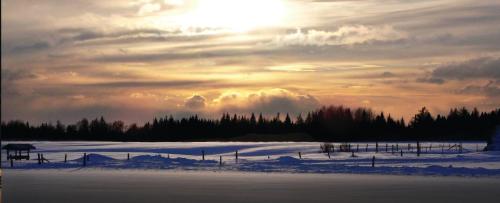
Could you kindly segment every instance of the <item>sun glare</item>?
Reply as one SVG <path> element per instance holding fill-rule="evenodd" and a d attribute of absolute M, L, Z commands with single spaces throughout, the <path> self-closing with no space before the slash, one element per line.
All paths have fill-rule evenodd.
<path fill-rule="evenodd" d="M 285 8 L 284 3 L 280 0 L 199 0 L 192 10 L 184 17 L 183 24 L 192 27 L 205 27 L 226 29 L 233 32 L 245 32 L 256 28 L 277 26 L 282 23 L 285 13 Z"/>

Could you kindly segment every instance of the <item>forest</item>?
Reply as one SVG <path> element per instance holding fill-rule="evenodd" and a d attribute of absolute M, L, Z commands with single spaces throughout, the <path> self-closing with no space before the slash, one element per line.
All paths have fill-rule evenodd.
<path fill-rule="evenodd" d="M 383 113 L 376 113 L 367 108 L 359 108 L 353 109 L 342 106 L 326 106 L 303 115 L 299 115 L 293 118 L 288 114 L 283 115 L 279 113 L 273 117 L 266 117 L 261 114 L 240 115 L 225 113 L 218 119 L 199 118 L 196 114 L 187 118 L 175 119 L 172 115 L 161 118 L 156 118 L 140 126 L 136 124 L 127 125 L 121 120 L 109 122 L 102 117 L 91 120 L 84 118 L 74 124 L 65 125 L 58 121 L 54 123 L 43 123 L 39 125 L 32 125 L 28 122 L 16 120 L 1 123 L 1 140 L 57 140 L 134 141 L 230 141 L 249 140 L 243 138 L 251 134 L 260 134 L 266 136 L 266 141 L 271 141 L 278 136 L 283 137 L 296 132 L 305 135 L 303 141 L 388 141 L 425 140 L 429 141 L 450 140 L 488 140 L 495 129 L 500 123 L 500 108 L 487 112 L 479 112 L 475 107 L 472 111 L 464 107 L 460 108 L 452 108 L 447 115 L 432 115 L 425 106 L 419 110 L 408 123 L 402 118 L 397 119 Z"/>

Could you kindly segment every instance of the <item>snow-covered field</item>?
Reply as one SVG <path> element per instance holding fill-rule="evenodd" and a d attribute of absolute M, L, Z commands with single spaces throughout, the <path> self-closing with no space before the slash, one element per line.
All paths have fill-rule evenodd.
<path fill-rule="evenodd" d="M 337 152 L 340 143 L 334 143 L 336 151 L 328 155 L 319 151 L 322 143 L 316 142 L 149 142 L 145 143 L 141 142 L 3 142 L 2 146 L 9 143 L 32 143 L 37 149 L 31 152 L 31 160 L 15 161 L 13 169 L 54 169 L 83 168 L 83 153 L 89 155 L 85 168 L 100 169 L 142 169 L 175 170 L 228 171 L 315 173 L 346 173 L 371 174 L 424 175 L 479 176 L 500 177 L 500 152 L 483 152 L 486 143 L 480 142 L 463 142 L 461 153 L 457 146 L 459 142 L 423 142 L 421 156 L 416 155 L 416 143 L 401 142 L 379 143 L 379 153 L 375 152 L 375 143 L 351 143 L 352 152 Z M 6 154 L 3 150 L 2 157 L 2 168 L 10 170 L 10 163 L 6 159 Z M 38 153 L 42 153 L 49 163 L 38 164 L 36 158 Z M 372 159 L 375 155 L 375 167 L 372 167 Z M 236 150 L 238 151 L 238 160 L 234 159 Z M 205 151 L 205 160 L 202 160 L 202 151 Z M 393 147 L 398 150 L 391 153 Z M 67 163 L 63 161 L 67 154 Z M 222 164 L 218 163 L 222 156 Z M 410 150 L 407 144 L 411 144 Z M 126 159 L 129 153 L 130 159 Z"/>
<path fill-rule="evenodd" d="M 143 170 L 59 169 L 47 170 L 5 170 L 3 181 L 4 202 L 26 203 L 43 202 L 58 203 L 117 202 L 121 203 L 154 202 L 186 202 L 221 203 L 225 202 L 240 203 L 270 202 L 274 203 L 333 202 L 365 202 L 376 203 L 399 202 L 411 203 L 430 202 L 498 202 L 498 188 L 500 188 L 500 179 L 487 177 L 425 176 L 408 176 L 360 174 L 332 174 L 233 172 L 154 170 Z"/>

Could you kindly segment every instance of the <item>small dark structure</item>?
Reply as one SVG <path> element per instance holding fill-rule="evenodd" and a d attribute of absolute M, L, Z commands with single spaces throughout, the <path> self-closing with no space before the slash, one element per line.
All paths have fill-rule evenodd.
<path fill-rule="evenodd" d="M 29 144 L 8 144 L 4 146 L 1 148 L 7 151 L 7 159 L 9 160 L 13 159 L 14 160 L 19 160 L 24 159 L 29 160 L 30 158 L 30 150 L 36 149 L 33 145 Z M 9 154 L 11 153 L 9 152 L 14 151 L 14 155 Z M 23 151 L 26 151 L 26 154 L 24 155 L 23 156 Z"/>

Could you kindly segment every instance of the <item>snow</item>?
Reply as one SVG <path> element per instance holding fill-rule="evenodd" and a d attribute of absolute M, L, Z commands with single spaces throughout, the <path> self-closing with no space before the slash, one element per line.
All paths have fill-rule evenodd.
<path fill-rule="evenodd" d="M 243 203 L 266 202 L 280 203 L 319 202 L 331 201 L 336 202 L 368 202 L 372 203 L 405 202 L 498 202 L 498 189 L 500 185 L 500 178 L 480 177 L 474 178 L 449 176 L 445 177 L 429 176 L 409 176 L 349 174 L 269 173 L 218 171 L 134 170 L 106 170 L 90 169 L 6 170 L 2 179 L 3 187 L 3 202 L 30 203 L 37 202 L 63 203 L 110 202 L 130 203 L 141 202 L 200 202 L 209 203 L 236 202 Z"/>
<path fill-rule="evenodd" d="M 500 151 L 500 126 L 497 126 L 496 129 L 496 131 L 491 140 L 491 143 L 488 144 L 487 149 L 490 151 Z"/>
<path fill-rule="evenodd" d="M 321 202 L 327 200 L 332 200 L 336 202 L 446 202 L 470 202 L 479 200 L 487 202 L 495 202 L 498 198 L 496 193 L 500 185 L 500 179 L 490 178 L 437 177 L 345 174 L 306 174 L 229 172 L 154 170 L 111 170 L 89 169 L 82 170 L 62 169 L 55 170 L 7 170 L 3 180 L 4 185 L 9 185 L 3 188 L 4 202 L 28 203 L 37 202 L 118 202 L 122 203 L 135 202 L 282 202 L 290 203 L 297 202 Z"/>
<path fill-rule="evenodd" d="M 481 151 L 487 144 L 483 142 L 422 142 L 422 153 L 418 157 L 416 153 L 416 143 L 401 142 L 379 143 L 379 153 L 375 152 L 375 143 L 351 143 L 355 157 L 349 152 L 332 152 L 329 159 L 326 153 L 319 153 L 321 142 L 146 142 L 44 142 L 5 142 L 1 144 L 16 143 L 29 143 L 38 148 L 31 153 L 32 160 L 15 161 L 13 169 L 83 169 L 83 154 L 87 153 L 88 159 L 84 168 L 93 169 L 135 169 L 187 171 L 228 171 L 261 172 L 312 173 L 340 173 L 373 174 L 420 175 L 447 176 L 477 176 L 500 177 L 500 151 Z M 49 163 L 37 164 L 36 153 L 42 153 Z M 6 159 L 6 154 L 2 152 L 2 168 L 10 170 L 10 164 Z M 391 148 L 397 146 L 399 151 L 392 153 Z M 375 158 L 375 168 L 371 165 L 373 155 Z M 238 160 L 234 159 L 236 150 L 238 150 Z M 202 160 L 202 151 L 205 151 L 205 160 Z M 463 147 L 461 153 L 458 147 L 461 143 Z M 333 143 L 337 150 L 340 143 Z M 63 162 L 66 153 L 68 162 Z M 222 156 L 222 165 L 218 162 Z M 388 152 L 384 151 L 387 143 Z M 408 151 L 408 144 L 412 145 Z M 129 153 L 130 159 L 126 159 Z M 299 158 L 300 151 L 302 159 Z"/>

